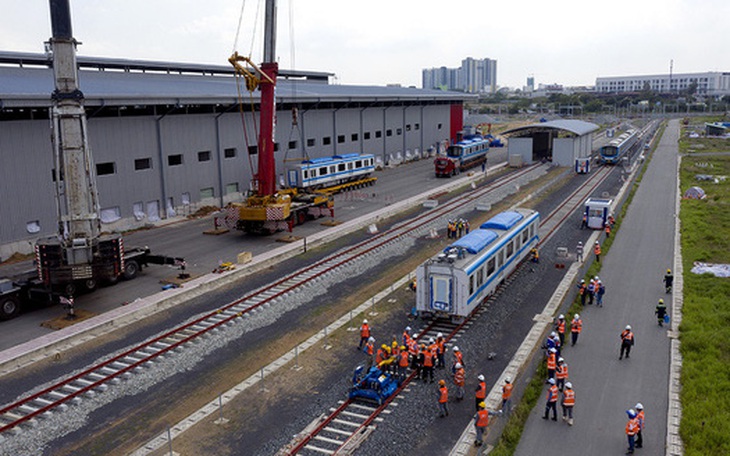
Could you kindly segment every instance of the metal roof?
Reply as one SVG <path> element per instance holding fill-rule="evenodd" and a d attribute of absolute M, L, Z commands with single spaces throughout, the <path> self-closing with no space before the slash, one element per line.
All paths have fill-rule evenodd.
<path fill-rule="evenodd" d="M 598 125 L 592 123 L 579 120 L 567 119 L 561 119 L 545 122 L 541 122 L 519 127 L 503 132 L 502 135 L 507 136 L 515 136 L 522 133 L 526 135 L 536 131 L 553 130 L 562 130 L 570 132 L 578 136 L 582 136 L 597 130 L 600 129 Z"/>
<path fill-rule="evenodd" d="M 90 106 L 157 105 L 162 104 L 232 104 L 238 102 L 238 92 L 235 78 L 229 74 L 211 74 L 201 70 L 205 67 L 182 69 L 183 73 L 168 73 L 160 67 L 157 72 L 140 69 L 135 65 L 96 67 L 92 70 L 82 69 L 91 66 L 87 63 L 79 71 L 79 85 L 85 97 L 85 105 Z M 315 103 L 320 102 L 386 102 L 461 101 L 476 97 L 465 93 L 401 87 L 383 86 L 334 85 L 297 79 L 278 79 L 276 92 L 277 102 Z M 0 66 L 0 107 L 50 107 L 50 96 L 54 89 L 52 69 L 46 67 Z M 306 77 L 306 71 L 296 75 L 291 73 L 292 77 Z M 254 102 L 258 103 L 259 91 L 253 93 Z M 243 87 L 244 97 L 249 98 Z M 143 62 L 136 62 L 144 67 Z"/>

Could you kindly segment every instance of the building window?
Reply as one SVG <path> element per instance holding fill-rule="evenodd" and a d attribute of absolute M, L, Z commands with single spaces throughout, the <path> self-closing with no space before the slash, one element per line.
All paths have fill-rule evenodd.
<path fill-rule="evenodd" d="M 331 143 L 331 137 L 323 137 L 322 143 L 324 144 L 322 145 L 330 145 Z"/>
<path fill-rule="evenodd" d="M 419 130 L 420 129 L 420 125 L 421 124 L 418 123 L 414 124 L 414 128 L 415 130 Z"/>
<path fill-rule="evenodd" d="M 236 148 L 227 148 L 225 149 L 224 150 L 224 158 L 235 158 L 237 154 L 237 152 Z"/>
<path fill-rule="evenodd" d="M 204 188 L 200 189 L 200 196 L 201 200 L 202 200 L 215 197 L 214 192 L 214 188 L 212 187 L 207 187 L 209 188 Z"/>
<path fill-rule="evenodd" d="M 279 143 L 276 143 L 275 141 L 273 149 L 275 153 L 279 151 Z"/>
<path fill-rule="evenodd" d="M 201 151 L 199 152 L 198 153 L 198 161 L 201 162 L 205 162 L 210 161 L 211 157 L 211 152 L 209 151 Z"/>
<path fill-rule="evenodd" d="M 345 135 L 338 135 L 337 138 L 337 142 L 340 144 L 345 142 Z"/>
<path fill-rule="evenodd" d="M 108 162 L 104 163 L 98 163 L 96 166 L 96 171 L 98 176 L 108 175 L 112 175 L 115 174 L 115 163 L 113 162 Z"/>
<path fill-rule="evenodd" d="M 371 136 L 371 133 L 369 132 L 364 132 L 364 140 L 369 140 Z"/>
<path fill-rule="evenodd" d="M 392 133 L 392 129 L 387 129 L 386 131 L 386 135 L 387 137 L 391 137 L 393 132 Z"/>
<path fill-rule="evenodd" d="M 239 186 L 238 182 L 233 182 L 235 183 L 230 183 L 226 185 L 225 190 L 226 190 L 226 194 L 237 193 L 239 190 Z"/>
<path fill-rule="evenodd" d="M 401 134 L 402 136 L 402 128 L 397 128 L 396 131 L 396 135 L 400 136 Z"/>
<path fill-rule="evenodd" d="M 375 137 L 377 138 L 381 138 L 382 136 L 382 131 L 378 130 L 375 133 Z"/>
<path fill-rule="evenodd" d="M 314 147 L 316 144 L 316 140 L 313 138 L 309 138 L 306 143 L 307 147 Z"/>
<path fill-rule="evenodd" d="M 288 149 L 292 150 L 293 149 L 297 149 L 297 141 L 295 140 L 293 141 L 289 141 L 288 144 Z"/>
<path fill-rule="evenodd" d="M 355 142 L 358 141 L 358 135 L 357 133 L 353 133 L 352 135 L 351 133 L 351 141 Z"/>
<path fill-rule="evenodd" d="M 183 163 L 183 155 L 181 154 L 175 154 L 177 155 L 172 155 L 168 156 L 168 165 L 171 166 L 175 166 L 182 165 Z"/>
<path fill-rule="evenodd" d="M 152 168 L 152 165 L 151 158 L 144 158 L 140 159 L 135 159 L 134 162 L 134 169 L 137 171 L 141 170 L 150 169 Z"/>
<path fill-rule="evenodd" d="M 102 208 L 100 212 L 100 218 L 102 223 L 112 223 L 121 219 L 121 212 L 119 206 L 114 206 L 107 208 Z"/>
<path fill-rule="evenodd" d="M 248 151 L 250 155 L 255 155 L 258 153 L 258 149 L 257 145 L 252 145 L 248 147 Z"/>
<path fill-rule="evenodd" d="M 442 125 L 440 122 L 437 126 L 437 129 L 440 130 L 442 129 Z"/>
<path fill-rule="evenodd" d="M 407 133 L 409 131 L 411 131 L 411 125 L 409 124 L 406 125 L 406 129 Z"/>

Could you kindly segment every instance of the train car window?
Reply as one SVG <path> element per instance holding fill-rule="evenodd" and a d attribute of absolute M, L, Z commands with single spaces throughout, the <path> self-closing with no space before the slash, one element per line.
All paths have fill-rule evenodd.
<path fill-rule="evenodd" d="M 514 246 L 512 242 L 509 242 L 506 246 L 506 258 L 508 258 L 512 256 L 514 252 Z"/>
<path fill-rule="evenodd" d="M 348 162 L 347 164 L 347 168 L 348 170 L 352 170 L 353 168 L 353 164 L 352 162 Z"/>
<path fill-rule="evenodd" d="M 535 224 L 534 223 L 530 225 L 530 237 L 534 237 L 535 228 Z"/>
<path fill-rule="evenodd" d="M 346 167 L 344 163 L 340 163 L 342 164 L 338 164 L 338 171 L 341 172 L 345 171 L 346 169 Z"/>
<path fill-rule="evenodd" d="M 479 268 L 477 272 L 477 287 L 481 287 L 483 283 L 484 279 L 484 270 L 483 268 Z"/>
<path fill-rule="evenodd" d="M 303 175 L 304 179 L 308 179 L 309 175 L 308 177 L 308 170 L 304 169 L 306 170 L 303 170 Z"/>
<path fill-rule="evenodd" d="M 473 274 L 469 276 L 469 293 L 471 296 L 474 292 L 474 276 Z"/>
<path fill-rule="evenodd" d="M 355 163 L 355 167 L 359 169 L 360 168 L 362 167 L 362 162 L 361 160 L 357 160 Z"/>
<path fill-rule="evenodd" d="M 498 265 L 496 265 L 500 268 L 503 266 L 504 262 L 504 249 L 503 249 L 499 251 L 497 257 L 498 261 Z"/>
<path fill-rule="evenodd" d="M 331 173 L 335 173 L 335 166 L 333 165 L 329 167 L 329 172 Z"/>
<path fill-rule="evenodd" d="M 491 276 L 494 273 L 495 269 L 495 258 L 491 258 L 487 263 L 487 277 Z"/>
<path fill-rule="evenodd" d="M 514 239 L 515 250 L 519 250 L 521 246 L 520 239 L 519 235 L 516 235 Z"/>
<path fill-rule="evenodd" d="M 529 238 L 529 235 L 528 231 L 530 231 L 526 228 L 523 232 L 522 235 L 522 241 L 523 243 L 527 243 Z"/>
<path fill-rule="evenodd" d="M 318 175 L 321 176 L 327 175 L 328 173 L 327 167 L 322 167 L 318 169 L 320 170 L 319 171 Z"/>
<path fill-rule="evenodd" d="M 371 165 L 371 167 L 374 163 L 374 159 L 370 158 L 372 159 L 369 159 L 369 165 Z"/>

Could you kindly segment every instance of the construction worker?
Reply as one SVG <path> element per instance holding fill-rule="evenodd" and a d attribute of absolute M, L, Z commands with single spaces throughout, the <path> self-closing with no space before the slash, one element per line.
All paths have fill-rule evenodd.
<path fill-rule="evenodd" d="M 422 378 L 424 382 L 427 380 L 427 377 L 430 378 L 430 383 L 434 383 L 434 372 L 435 356 L 434 352 L 429 348 L 431 347 L 422 346 Z"/>
<path fill-rule="evenodd" d="M 643 405 L 641 403 L 637 403 L 635 407 L 637 414 L 638 429 L 636 438 L 635 447 L 638 448 L 643 448 L 643 439 L 642 432 L 644 428 L 645 418 Z"/>
<path fill-rule="evenodd" d="M 500 415 L 503 413 L 500 411 L 490 411 L 486 410 L 486 403 L 483 401 L 478 404 L 478 410 L 473 418 L 475 423 L 476 436 L 475 443 L 474 441 L 475 446 L 483 446 L 483 438 L 488 426 L 489 422 L 489 415 Z"/>
<path fill-rule="evenodd" d="M 606 290 L 605 286 L 602 281 L 598 280 L 597 282 L 596 289 L 596 303 L 598 307 L 603 307 L 603 297 L 605 293 Z"/>
<path fill-rule="evenodd" d="M 550 348 L 549 353 L 546 360 L 548 377 L 548 380 L 553 380 L 555 376 L 557 366 L 557 362 L 556 355 L 557 352 L 556 348 Z"/>
<path fill-rule="evenodd" d="M 565 384 L 568 378 L 568 365 L 561 356 L 558 360 L 557 364 L 556 375 L 557 383 L 558 390 L 562 392 Z"/>
<path fill-rule="evenodd" d="M 554 378 L 550 378 L 548 382 L 550 386 L 547 393 L 546 400 L 545 412 L 542 418 L 546 420 L 548 419 L 550 410 L 552 410 L 553 414 L 552 421 L 557 421 L 557 411 L 556 407 L 559 393 L 557 388 L 555 385 L 556 383 Z"/>
<path fill-rule="evenodd" d="M 437 335 L 436 342 L 438 348 L 437 357 L 437 367 L 441 369 L 445 369 L 445 339 L 442 333 L 440 331 Z"/>
<path fill-rule="evenodd" d="M 448 390 L 446 385 L 445 380 L 441 379 L 438 384 L 439 385 L 438 394 L 438 398 L 439 410 L 440 412 L 439 417 L 444 417 L 449 415 L 448 406 L 447 407 L 448 399 Z"/>
<path fill-rule="evenodd" d="M 600 263 L 601 247 L 598 241 L 595 241 L 594 248 L 593 246 L 593 251 L 596 257 L 596 262 Z"/>
<path fill-rule="evenodd" d="M 366 357 L 366 361 L 367 365 L 366 372 L 369 371 L 373 364 L 374 353 L 375 351 L 374 346 L 375 340 L 373 337 L 369 337 L 367 341 L 363 350 Z"/>
<path fill-rule="evenodd" d="M 463 355 L 458 346 L 454 346 L 453 349 L 454 361 L 452 365 L 452 373 L 456 372 L 455 371 L 455 367 L 456 363 L 460 363 L 461 365 L 465 367 L 465 364 L 463 360 Z"/>
<path fill-rule="evenodd" d="M 580 228 L 581 230 L 587 228 L 587 215 L 584 213 L 582 217 L 581 226 Z"/>
<path fill-rule="evenodd" d="M 571 346 L 574 346 L 576 344 L 581 331 L 582 331 L 582 321 L 579 314 L 575 314 L 571 322 L 570 328 L 571 330 Z"/>
<path fill-rule="evenodd" d="M 611 233 L 611 225 L 608 223 L 606 223 L 605 226 L 605 234 L 606 238 L 609 238 Z"/>
<path fill-rule="evenodd" d="M 613 214 L 609 214 L 608 219 L 608 224 L 612 229 L 615 223 L 615 220 Z"/>
<path fill-rule="evenodd" d="M 584 247 L 582 241 L 579 241 L 576 247 L 576 261 L 578 262 L 582 262 L 583 258 L 584 251 Z"/>
<path fill-rule="evenodd" d="M 411 365 L 411 369 L 416 372 L 416 378 L 420 377 L 420 372 L 418 360 L 419 351 L 418 346 L 417 340 L 414 333 L 414 337 L 411 337 L 408 347 L 409 357 Z"/>
<path fill-rule="evenodd" d="M 628 440 L 628 448 L 626 454 L 633 454 L 635 446 L 635 437 L 638 432 L 639 427 L 637 417 L 635 410 L 631 409 L 626 412 L 629 418 L 625 430 Z"/>
<path fill-rule="evenodd" d="M 501 412 L 509 416 L 511 412 L 511 398 L 513 387 L 510 376 L 505 378 L 505 383 L 502 388 L 502 405 Z"/>
<path fill-rule="evenodd" d="M 405 346 L 401 346 L 400 351 L 398 357 L 398 374 L 401 379 L 405 379 L 407 375 L 407 371 L 409 363 L 409 355 L 408 351 Z"/>
<path fill-rule="evenodd" d="M 595 284 L 596 286 L 596 279 L 594 278 L 595 279 L 590 279 L 586 289 L 588 301 L 588 305 L 592 305 L 594 300 L 594 297 L 596 289 Z"/>
<path fill-rule="evenodd" d="M 620 355 L 619 360 L 621 360 L 625 354 L 627 359 L 629 358 L 631 349 L 635 342 L 635 338 L 630 325 L 627 325 L 620 335 L 621 339 L 621 344 Z"/>
<path fill-rule="evenodd" d="M 411 330 L 410 326 L 408 326 L 404 329 L 402 341 L 402 345 L 404 345 L 408 348 L 410 341 L 411 337 L 410 334 Z"/>
<path fill-rule="evenodd" d="M 565 385 L 565 390 L 563 391 L 563 395 L 561 404 L 563 416 L 563 421 L 567 421 L 568 425 L 573 426 L 573 408 L 575 404 L 575 393 L 572 388 L 572 383 L 568 381 Z"/>
<path fill-rule="evenodd" d="M 454 374 L 453 381 L 456 386 L 456 401 L 462 401 L 464 398 L 465 392 L 464 388 L 465 384 L 465 371 L 463 367 L 460 363 L 456 363 L 456 370 Z"/>
<path fill-rule="evenodd" d="M 585 306 L 585 301 L 587 293 L 587 289 L 584 278 L 583 280 L 582 278 L 580 282 L 577 286 L 581 301 L 581 306 Z"/>
<path fill-rule="evenodd" d="M 538 249 L 533 247 L 530 251 L 531 259 L 532 262 L 535 263 L 539 263 L 539 254 Z"/>
<path fill-rule="evenodd" d="M 564 342 L 566 326 L 565 318 L 563 314 L 558 315 L 558 320 L 555 327 L 557 333 L 560 340 L 561 346 L 565 343 Z"/>
<path fill-rule="evenodd" d="M 358 348 L 358 350 L 362 349 L 363 344 L 367 342 L 371 335 L 371 330 L 368 324 L 368 323 L 367 319 L 364 319 L 362 324 L 360 328 L 360 342 Z"/>
<path fill-rule="evenodd" d="M 666 293 L 670 293 L 672 292 L 673 282 L 673 277 L 672 273 L 670 269 L 667 269 L 666 273 L 663 280 L 665 285 L 665 289 Z"/>
<path fill-rule="evenodd" d="M 478 407 L 479 403 L 484 401 L 486 398 L 487 392 L 485 378 L 483 374 L 479 374 L 477 378 L 479 382 L 475 391 L 475 402 L 476 410 L 478 411 Z"/>
<path fill-rule="evenodd" d="M 657 317 L 657 321 L 659 326 L 663 326 L 664 320 L 665 322 L 665 317 L 667 314 L 667 309 L 663 299 L 659 299 L 659 300 L 656 306 L 655 313 Z"/>
<path fill-rule="evenodd" d="M 382 362 L 386 359 L 386 351 L 387 345 L 383 344 L 378 348 L 376 352 L 375 361 L 376 366 L 380 366 Z"/>

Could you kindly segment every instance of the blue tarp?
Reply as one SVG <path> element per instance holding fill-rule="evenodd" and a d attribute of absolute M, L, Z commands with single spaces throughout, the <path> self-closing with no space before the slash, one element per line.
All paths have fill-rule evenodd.
<path fill-rule="evenodd" d="M 451 248 L 458 247 L 465 249 L 472 254 L 477 254 L 492 242 L 498 238 L 498 235 L 494 232 L 489 230 L 479 229 L 471 232 L 444 249 L 444 253 L 447 253 Z"/>
<path fill-rule="evenodd" d="M 489 220 L 481 225 L 480 228 L 484 230 L 489 229 L 493 229 L 508 230 L 524 218 L 523 214 L 513 211 L 507 211 L 499 214 L 493 217 Z"/>

